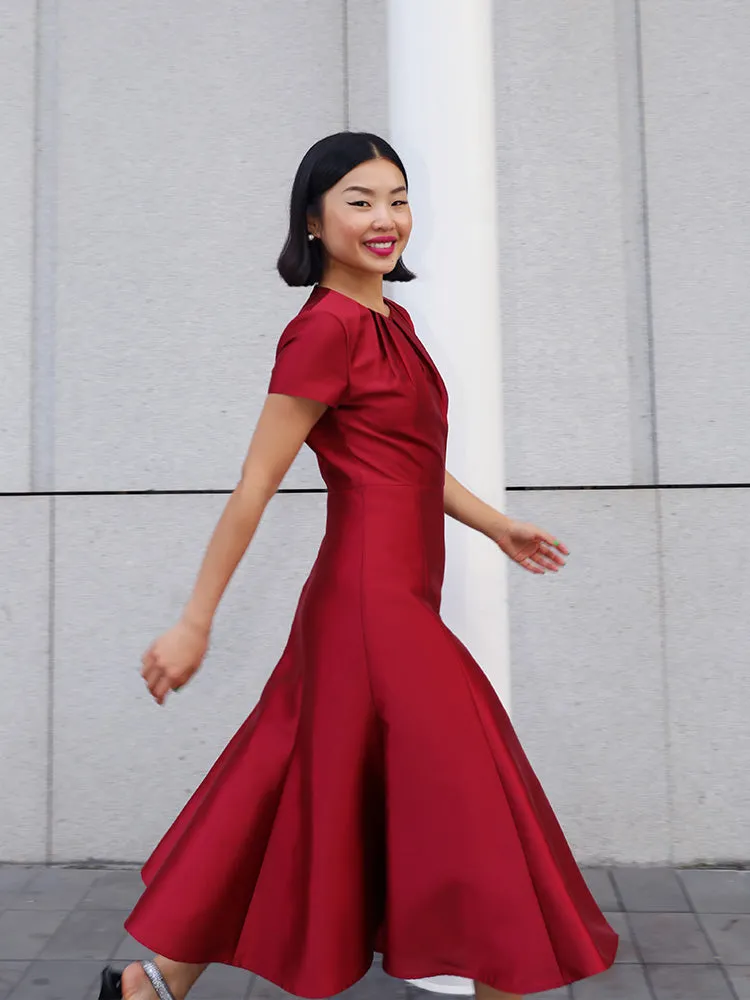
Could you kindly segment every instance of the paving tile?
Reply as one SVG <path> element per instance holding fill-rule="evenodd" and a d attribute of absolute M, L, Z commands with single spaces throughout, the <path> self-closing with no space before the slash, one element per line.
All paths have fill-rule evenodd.
<path fill-rule="evenodd" d="M 648 974 L 657 1000 L 734 1000 L 732 993 L 723 970 L 717 965 L 649 965 Z"/>
<path fill-rule="evenodd" d="M 564 988 L 545 992 L 541 994 L 526 995 L 522 1000 L 568 1000 L 572 995 L 571 991 L 569 987 L 564 987 Z"/>
<path fill-rule="evenodd" d="M 588 867 L 581 869 L 584 878 L 600 909 L 606 912 L 618 911 L 622 908 L 615 892 L 608 868 L 600 868 Z"/>
<path fill-rule="evenodd" d="M 21 961 L 35 959 L 68 915 L 66 911 L 20 911 L 8 910 L 0 915 L 0 960 L 8 959 Z"/>
<path fill-rule="evenodd" d="M 23 978 L 7 1000 L 74 1000 L 93 1000 L 98 994 L 101 963 L 94 961 L 36 961 L 31 964 Z"/>
<path fill-rule="evenodd" d="M 61 959 L 102 960 L 109 959 L 122 940 L 124 919 L 127 915 L 126 911 L 84 910 L 75 910 L 69 913 L 37 957 L 44 960 Z"/>
<path fill-rule="evenodd" d="M 30 963 L 21 961 L 0 961 L 0 1000 L 5 1000 L 8 994 L 17 984 L 21 980 L 27 969 Z"/>
<path fill-rule="evenodd" d="M 471 994 L 439 993 L 425 989 L 405 981 L 404 995 L 403 993 L 404 1000 L 467 1000 L 467 996 L 471 996 Z M 355 991 L 362 989 L 363 984 L 359 983 L 352 987 L 353 991 L 351 995 L 354 1000 L 359 1000 L 359 993 Z M 545 993 L 544 998 L 548 997 L 550 993 Z M 372 998 L 378 994 L 371 994 Z M 526 994 L 523 999 L 526 1000 Z"/>
<path fill-rule="evenodd" d="M 0 891 L 13 890 L 17 889 L 26 884 L 34 874 L 41 870 L 41 866 L 25 865 L 0 865 Z"/>
<path fill-rule="evenodd" d="M 694 914 L 670 913 L 632 913 L 629 918 L 637 944 L 644 961 L 648 964 L 710 964 L 714 959 L 714 953 Z"/>
<path fill-rule="evenodd" d="M 190 997 L 199 1000 L 240 1000 L 247 993 L 253 979 L 252 974 L 242 969 L 226 965 L 213 964 L 204 972 L 190 991 Z"/>
<path fill-rule="evenodd" d="M 690 912 L 690 903 L 673 868 L 654 868 L 616 868 L 612 873 L 625 910 L 633 912 Z"/>
<path fill-rule="evenodd" d="M 112 870 L 98 873 L 89 891 L 79 903 L 81 909 L 132 910 L 144 889 L 139 870 Z"/>
<path fill-rule="evenodd" d="M 750 871 L 702 870 L 683 870 L 679 875 L 693 903 L 695 910 L 702 913 L 737 913 L 750 914 Z"/>
<path fill-rule="evenodd" d="M 640 958 L 633 940 L 626 913 L 609 913 L 605 912 L 604 914 L 607 920 L 620 937 L 618 949 L 615 961 L 618 963 L 626 963 L 631 964 L 640 962 Z"/>
<path fill-rule="evenodd" d="M 38 866 L 28 866 L 12 865 L 10 866 L 0 866 L 0 910 L 12 908 L 19 894 L 28 883 L 40 869 Z"/>
<path fill-rule="evenodd" d="M 20 909 L 69 910 L 74 908 L 86 894 L 98 873 L 94 871 L 56 868 L 47 868 L 36 873 L 17 894 L 17 901 L 12 908 Z"/>
<path fill-rule="evenodd" d="M 431 993 L 418 989 L 402 980 L 394 978 L 383 971 L 382 962 L 373 962 L 369 971 L 361 980 L 348 989 L 337 995 L 348 1000 L 391 1000 L 406 1000 L 407 996 L 414 996 L 416 1000 L 450 1000 L 449 996 Z"/>
<path fill-rule="evenodd" d="M 750 963 L 750 916 L 735 914 L 701 914 L 701 921 L 714 947 L 716 956 L 723 962 L 729 965 L 740 965 Z"/>
<path fill-rule="evenodd" d="M 147 948 L 135 940 L 131 935 L 126 932 L 123 939 L 112 956 L 113 960 L 119 963 L 138 961 L 153 958 L 153 950 Z"/>
<path fill-rule="evenodd" d="M 266 980 L 259 976 L 254 979 L 249 995 L 250 1000 L 284 1000 L 284 998 L 291 998 L 291 1000 L 296 1000 L 293 995 L 286 992 L 274 984 Z"/>
<path fill-rule="evenodd" d="M 622 964 L 613 966 L 605 972 L 574 984 L 572 990 L 573 1000 L 651 1000 L 651 995 L 642 966 Z"/>
<path fill-rule="evenodd" d="M 739 966 L 727 965 L 726 969 L 735 991 L 737 995 L 738 1000 L 750 1000 L 750 965 Z"/>

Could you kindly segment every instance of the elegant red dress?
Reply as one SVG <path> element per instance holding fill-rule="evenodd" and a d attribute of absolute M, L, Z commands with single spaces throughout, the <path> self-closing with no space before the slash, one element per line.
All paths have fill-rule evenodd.
<path fill-rule="evenodd" d="M 606 970 L 614 960 L 618 938 L 596 905 L 497 695 L 479 666 L 439 617 L 444 561 L 444 484 L 447 413 L 446 388 L 403 307 L 390 300 L 388 319 L 338 292 L 317 287 L 281 336 L 268 391 L 315 399 L 330 406 L 308 436 L 328 488 L 327 527 L 317 558 L 303 588 L 286 647 L 257 704 L 157 847 L 142 871 L 146 890 L 125 924 L 133 937 L 167 958 L 193 963 L 217 962 L 244 967 L 298 996 L 322 999 L 349 987 L 367 972 L 375 950 L 382 953 L 385 972 L 404 979 L 449 974 L 473 978 L 505 992 L 525 994 L 549 990 Z"/>

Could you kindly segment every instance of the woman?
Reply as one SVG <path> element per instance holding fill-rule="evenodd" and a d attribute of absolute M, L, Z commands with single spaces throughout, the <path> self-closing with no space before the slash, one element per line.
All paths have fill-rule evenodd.
<path fill-rule="evenodd" d="M 184 615 L 143 656 L 143 676 L 158 704 L 192 677 L 205 655 L 215 609 L 263 514 L 304 441 L 315 451 L 328 489 L 326 533 L 297 608 L 287 645 L 255 708 L 155 850 L 142 872 L 147 888 L 125 924 L 133 937 L 159 953 L 151 963 L 131 963 L 122 974 L 104 970 L 102 998 L 182 1000 L 209 961 L 241 966 L 302 997 L 328 997 L 362 978 L 378 951 L 386 972 L 407 980 L 447 973 L 474 979 L 479 1000 L 496 1000 L 554 988 L 605 970 L 613 961 L 618 940 L 594 902 L 504 710 L 481 669 L 439 618 L 446 513 L 481 532 L 530 573 L 556 571 L 564 564 L 565 546 L 535 526 L 511 520 L 473 496 L 445 470 L 448 394 L 405 309 L 383 295 L 383 280 L 413 280 L 401 257 L 411 232 L 406 172 L 396 152 L 377 135 L 343 132 L 318 141 L 304 156 L 293 185 L 289 234 L 277 267 L 288 285 L 315 286 L 304 306 L 281 334 L 265 403 L 242 472 L 211 540 Z"/>

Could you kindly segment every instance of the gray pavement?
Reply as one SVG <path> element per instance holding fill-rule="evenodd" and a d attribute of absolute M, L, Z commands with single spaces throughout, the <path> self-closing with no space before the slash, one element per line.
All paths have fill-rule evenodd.
<path fill-rule="evenodd" d="M 574 985 L 570 990 L 553 991 L 539 996 L 557 1000 L 750 1000 L 750 871 L 700 869 L 678 870 L 659 868 L 590 868 L 583 871 L 598 902 L 622 938 L 616 965 L 606 973 Z M 122 924 L 142 890 L 137 870 L 0 866 L 0 1000 L 90 1000 L 97 996 L 99 971 L 106 962 L 120 965 L 148 954 L 124 932 Z M 226 966 L 211 966 L 190 993 L 197 1000 L 278 1000 L 288 995 L 263 979 Z M 351 1000 L 427 1000 L 439 998 L 386 975 L 377 961 L 365 978 L 341 996 Z"/>

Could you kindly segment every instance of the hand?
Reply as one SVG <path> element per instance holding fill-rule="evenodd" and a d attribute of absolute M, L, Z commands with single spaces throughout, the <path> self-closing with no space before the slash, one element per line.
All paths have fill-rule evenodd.
<path fill-rule="evenodd" d="M 548 533 L 532 524 L 511 520 L 508 526 L 499 534 L 494 539 L 503 552 L 511 559 L 528 571 L 535 574 L 543 574 L 547 571 L 557 572 L 566 563 L 561 554 L 569 555 L 569 551 L 564 544 Z"/>
<path fill-rule="evenodd" d="M 152 695 L 159 705 L 163 704 L 167 693 L 171 690 L 176 691 L 186 684 L 199 668 L 208 648 L 209 631 L 181 618 L 177 624 L 154 641 L 142 658 L 143 668 L 141 672 Z"/>

